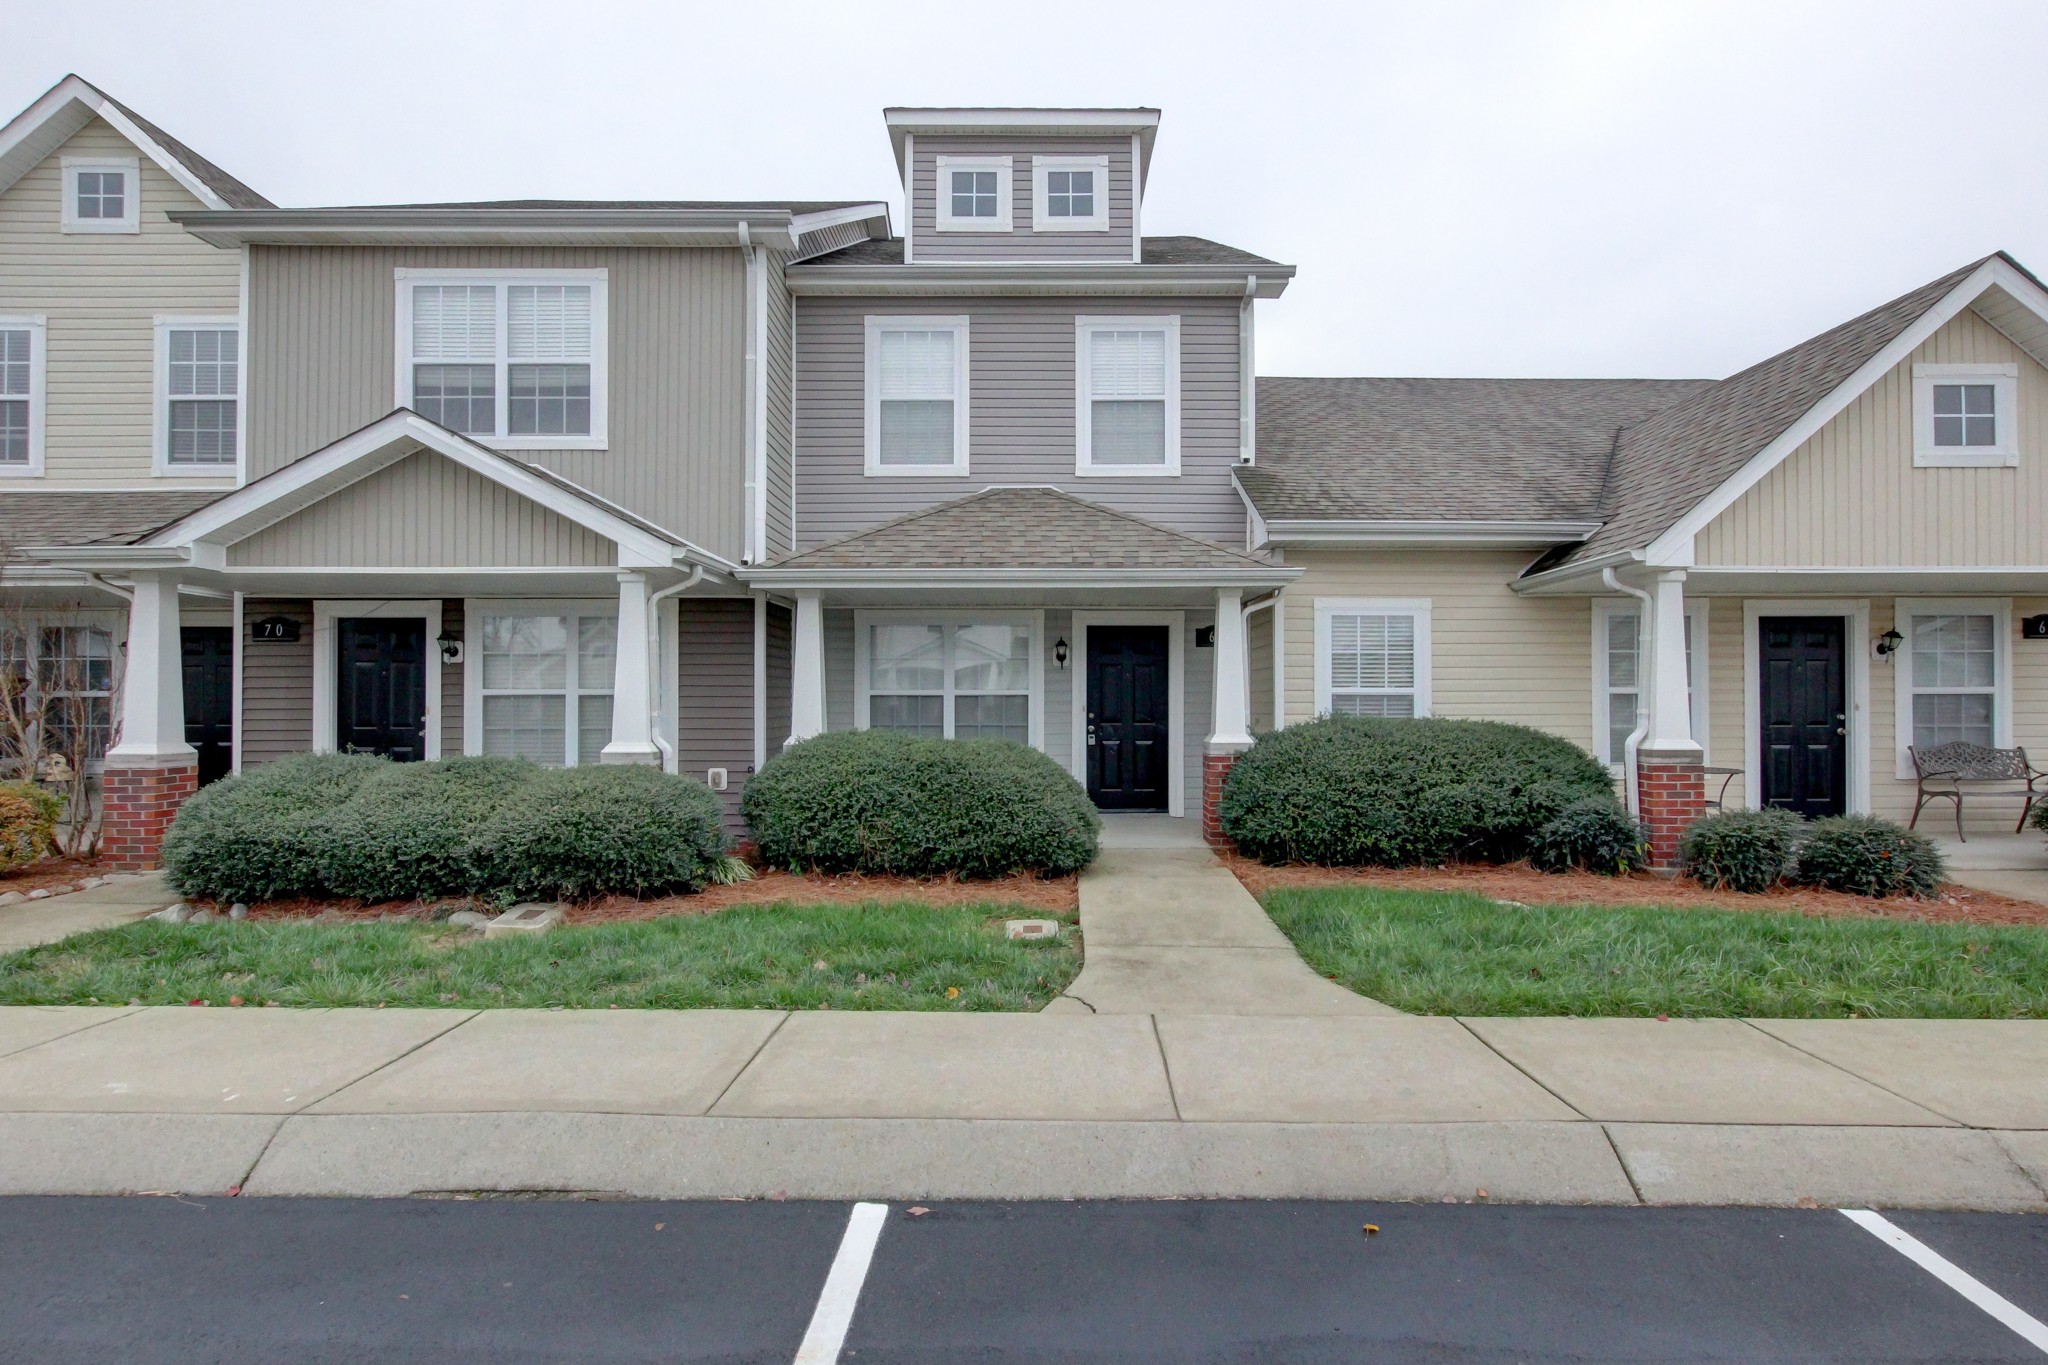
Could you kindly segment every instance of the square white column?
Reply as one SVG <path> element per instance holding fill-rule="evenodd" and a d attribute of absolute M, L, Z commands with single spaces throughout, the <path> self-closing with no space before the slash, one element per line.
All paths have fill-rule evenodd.
<path fill-rule="evenodd" d="M 646 574 L 636 570 L 619 571 L 619 610 L 617 626 L 611 740 L 602 750 L 601 761 L 606 764 L 660 764 L 661 754 L 653 739 L 653 633 Z"/>
<path fill-rule="evenodd" d="M 1690 692 L 1687 665 L 1684 585 L 1687 576 L 1682 569 L 1658 573 L 1651 586 L 1649 709 L 1647 730 L 1638 752 L 1681 761 L 1700 761 L 1703 751 L 1692 735 Z"/>
<path fill-rule="evenodd" d="M 792 644 L 792 703 L 790 744 L 823 733 L 826 727 L 821 593 L 816 590 L 800 590 L 796 596 Z"/>
<path fill-rule="evenodd" d="M 119 742 L 105 755 L 108 767 L 174 767 L 197 763 L 196 751 L 186 742 L 178 583 L 173 573 L 137 571 L 130 601 L 125 673 L 121 683 L 122 706 Z"/>
<path fill-rule="evenodd" d="M 1249 681 L 1241 590 L 1219 590 L 1217 598 L 1213 656 L 1214 670 L 1212 729 L 1207 742 L 1212 751 L 1248 748 L 1253 743 L 1249 730 Z"/>

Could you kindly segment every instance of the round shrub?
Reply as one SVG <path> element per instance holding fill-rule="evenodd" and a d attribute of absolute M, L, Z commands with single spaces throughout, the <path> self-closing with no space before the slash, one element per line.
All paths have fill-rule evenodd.
<path fill-rule="evenodd" d="M 1091 863 L 1098 849 L 1100 819 L 1081 785 L 1043 752 L 1010 741 L 925 739 L 885 730 L 833 732 L 802 741 L 771 759 L 747 785 L 742 807 L 764 860 L 774 866 L 910 876 L 998 877 L 1022 870 L 1061 876 Z"/>
<path fill-rule="evenodd" d="M 297 754 L 205 786 L 182 805 L 164 841 L 161 856 L 167 881 L 183 895 L 249 902 L 323 894 L 329 820 L 366 781 L 394 765 L 372 755 Z"/>
<path fill-rule="evenodd" d="M 1649 863 L 1649 832 L 1611 796 L 1581 798 L 1537 830 L 1530 842 L 1529 856 L 1533 864 L 1544 871 L 1559 872 L 1581 869 L 1605 875 L 1623 875 Z"/>
<path fill-rule="evenodd" d="M 1811 826 L 1796 854 L 1793 876 L 1799 883 L 1878 898 L 1896 894 L 1928 899 L 1935 895 L 1944 872 L 1942 857 L 1929 838 L 1872 816 L 1852 815 L 1819 820 Z"/>
<path fill-rule="evenodd" d="M 528 793 L 548 771 L 525 759 L 462 757 L 430 763 L 381 762 L 347 799 L 320 821 L 316 859 L 321 893 L 373 901 L 462 895 L 502 884 L 504 861 L 486 847 L 486 832 L 504 808 L 530 800 Z"/>
<path fill-rule="evenodd" d="M 1794 848 L 1805 833 L 1805 823 L 1794 811 L 1768 806 L 1764 809 L 1723 811 L 1694 823 L 1680 839 L 1680 855 L 1691 877 L 1709 888 L 1751 893 L 1765 892 L 1781 882 L 1788 871 Z"/>
<path fill-rule="evenodd" d="M 538 771 L 513 802 L 501 805 L 483 832 L 482 848 L 489 861 L 483 880 L 521 898 L 580 899 L 613 892 L 648 895 L 700 890 L 711 878 L 724 854 L 723 812 L 718 798 L 700 782 L 637 765 Z"/>
<path fill-rule="evenodd" d="M 1512 861 L 1527 855 L 1533 834 L 1579 799 L 1612 798 L 1613 781 L 1602 765 L 1569 741 L 1530 728 L 1483 721 L 1328 717 L 1261 736 L 1233 766 L 1219 806 L 1223 828 L 1243 853 L 1270 863 L 1305 862 L 1335 865 L 1400 865 L 1468 859 Z"/>
<path fill-rule="evenodd" d="M 56 850 L 55 829 L 63 809 L 63 799 L 31 782 L 0 782 L 0 871 L 6 871 L 49 855 Z"/>

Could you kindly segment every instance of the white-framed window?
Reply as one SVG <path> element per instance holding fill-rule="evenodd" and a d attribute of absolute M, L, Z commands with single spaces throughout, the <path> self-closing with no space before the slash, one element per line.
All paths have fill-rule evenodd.
<path fill-rule="evenodd" d="M 1316 714 L 1392 717 L 1421 717 L 1431 715 L 1431 602 L 1426 599 L 1362 599 L 1318 598 L 1315 602 Z"/>
<path fill-rule="evenodd" d="M 2018 369 L 2016 364 L 1916 364 L 1913 368 L 1914 465 L 1956 467 L 2017 465 L 2018 459 Z"/>
<path fill-rule="evenodd" d="M 140 178 L 138 158 L 64 157 L 61 162 L 63 199 L 59 229 L 68 234 L 140 232 Z"/>
<path fill-rule="evenodd" d="M 1013 224 L 1013 162 L 1010 156 L 939 156 L 935 157 L 935 229 L 941 232 L 1011 232 Z"/>
<path fill-rule="evenodd" d="M 1077 474 L 1084 476 L 1171 476 L 1180 473 L 1180 320 L 1179 316 L 1076 317 L 1077 411 Z"/>
<path fill-rule="evenodd" d="M 1085 157 L 1034 156 L 1033 165 L 1034 231 L 1108 231 L 1108 206 L 1109 159 L 1105 156 Z"/>
<path fill-rule="evenodd" d="M 1616 771 L 1625 764 L 1627 738 L 1644 718 L 1647 702 L 1642 633 L 1642 606 L 1633 599 L 1597 600 L 1593 603 L 1593 754 Z M 1689 602 L 1685 613 L 1687 685 L 1692 737 L 1704 748 L 1707 742 L 1708 697 L 1702 681 L 1707 675 L 1708 604 L 1704 599 Z"/>
<path fill-rule="evenodd" d="M 467 700 L 476 718 L 473 739 L 464 747 L 487 755 L 525 757 L 547 766 L 597 765 L 611 736 L 616 660 L 617 613 L 615 604 L 471 602 L 466 617 L 470 639 L 465 655 Z"/>
<path fill-rule="evenodd" d="M 43 473 L 44 459 L 46 322 L 43 315 L 0 316 L 0 476 L 36 476 Z"/>
<path fill-rule="evenodd" d="M 608 443 L 607 271 L 600 269 L 560 271 L 434 271 L 399 268 L 397 274 L 397 403 L 441 424 L 502 449 L 604 449 Z"/>
<path fill-rule="evenodd" d="M 969 473 L 969 319 L 965 316 L 871 316 L 865 319 L 865 378 L 864 465 L 867 475 L 954 476 Z"/>
<path fill-rule="evenodd" d="M 927 737 L 1001 739 L 1042 746 L 1042 620 L 1039 613 L 933 613 L 861 612 L 856 613 L 857 724 L 860 728 L 891 729 Z"/>
<path fill-rule="evenodd" d="M 1926 748 L 1958 740 L 1996 748 L 2011 744 L 2011 688 L 2010 603 L 2003 599 L 1899 599 L 1896 604 L 1897 627 L 1905 638 L 1893 659 L 1898 672 L 1896 684 L 1900 776 L 1910 776 L 1913 770 L 1905 747 Z"/>
<path fill-rule="evenodd" d="M 216 476 L 234 473 L 238 460 L 243 368 L 238 321 L 233 317 L 161 317 L 156 318 L 156 350 L 154 468 L 158 474 Z"/>

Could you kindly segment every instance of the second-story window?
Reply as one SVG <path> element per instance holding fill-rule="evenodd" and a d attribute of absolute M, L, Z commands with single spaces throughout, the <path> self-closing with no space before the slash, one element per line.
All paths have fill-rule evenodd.
<path fill-rule="evenodd" d="M 60 227 L 65 233 L 134 233 L 140 231 L 138 159 L 65 157 L 62 164 L 63 194 Z"/>
<path fill-rule="evenodd" d="M 935 158 L 935 227 L 942 232 L 1009 232 L 1012 226 L 1012 163 L 1008 156 L 958 156 L 942 155 Z"/>
<path fill-rule="evenodd" d="M 960 475 L 968 469 L 968 318 L 960 316 L 935 317 L 871 317 L 866 320 L 866 373 L 865 470 L 870 475 Z"/>
<path fill-rule="evenodd" d="M 1037 156 L 1033 158 L 1034 230 L 1057 232 L 1107 231 L 1108 227 L 1108 157 Z"/>
<path fill-rule="evenodd" d="M 1179 473 L 1179 317 L 1076 318 L 1077 392 L 1077 473 L 1083 475 L 1170 475 Z"/>
<path fill-rule="evenodd" d="M 37 318 L 0 319 L 0 472 L 19 475 L 39 472 L 41 460 L 40 359 L 42 329 Z"/>
<path fill-rule="evenodd" d="M 606 443 L 605 277 L 601 270 L 548 275 L 541 272 L 456 272 L 437 276 L 401 270 L 399 281 L 400 338 L 399 402 L 449 428 L 500 446 L 540 448 L 602 448 Z"/>
<path fill-rule="evenodd" d="M 2018 463 L 2019 447 L 2017 441 L 2018 371 L 2017 364 L 1948 364 L 1920 363 L 1913 366 L 1914 400 L 1914 462 L 1916 466 L 2008 466 Z"/>
<path fill-rule="evenodd" d="M 231 471 L 237 462 L 241 364 L 238 327 L 232 319 L 195 318 L 191 319 L 159 318 L 158 347 L 156 467 L 159 473 L 217 474 Z"/>

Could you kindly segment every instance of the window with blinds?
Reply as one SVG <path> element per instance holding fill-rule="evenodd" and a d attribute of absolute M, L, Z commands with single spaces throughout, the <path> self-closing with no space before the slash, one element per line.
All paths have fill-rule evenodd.
<path fill-rule="evenodd" d="M 1912 744 L 1919 749 L 1962 740 L 1991 748 L 1997 743 L 1999 678 L 1996 616 L 1986 613 L 1911 614 L 1910 618 L 1909 665 Z"/>
<path fill-rule="evenodd" d="M 565 613 L 489 613 L 482 617 L 480 700 L 484 754 L 527 758 L 546 766 L 597 765 L 611 734 L 616 647 L 616 616 Z"/>
<path fill-rule="evenodd" d="M 403 402 L 427 418 L 464 434 L 510 446 L 590 448 L 604 445 L 605 287 L 604 280 L 452 279 L 431 280 L 401 276 L 402 334 L 410 345 L 402 368 Z"/>
<path fill-rule="evenodd" d="M 931 738 L 997 739 L 1030 744 L 1033 628 L 1027 623 L 996 620 L 948 622 L 887 620 L 864 622 L 866 667 L 862 680 L 868 728 L 895 730 Z"/>
<path fill-rule="evenodd" d="M 965 317 L 935 318 L 871 318 L 867 320 L 867 472 L 871 474 L 959 474 L 967 471 L 966 381 L 968 329 Z"/>
<path fill-rule="evenodd" d="M 236 457 L 240 384 L 239 332 L 234 328 L 170 327 L 166 336 L 166 462 L 172 466 L 199 467 L 234 466 Z"/>
<path fill-rule="evenodd" d="M 32 328 L 0 325 L 0 466 L 26 467 L 32 464 L 33 388 L 33 372 L 35 333 Z"/>
<path fill-rule="evenodd" d="M 1081 319 L 1077 321 L 1078 401 L 1078 473 L 1151 474 L 1178 473 L 1178 361 L 1179 339 L 1178 317 L 1121 319 Z"/>
<path fill-rule="evenodd" d="M 1413 614 L 1341 613 L 1329 617 L 1329 708 L 1333 714 L 1408 717 L 1419 715 L 1417 703 L 1417 624 Z"/>

